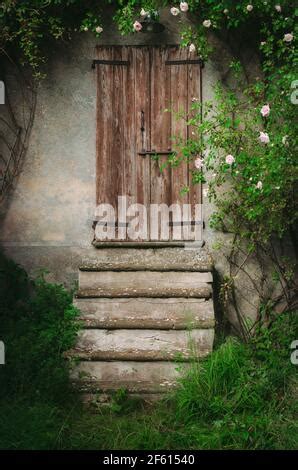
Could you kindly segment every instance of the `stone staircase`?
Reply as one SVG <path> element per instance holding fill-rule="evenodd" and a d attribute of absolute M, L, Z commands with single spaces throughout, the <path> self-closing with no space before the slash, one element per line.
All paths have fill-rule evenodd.
<path fill-rule="evenodd" d="M 87 400 L 98 395 L 102 401 L 112 392 L 121 389 L 126 389 L 129 394 L 154 398 L 174 386 L 183 367 L 177 367 L 177 359 L 186 363 L 194 354 L 198 357 L 204 357 L 212 350 L 214 335 L 214 312 L 212 296 L 212 262 L 207 252 L 203 249 L 196 251 L 179 248 L 137 249 L 115 248 L 97 249 L 94 257 L 84 261 L 79 271 L 79 287 L 75 304 L 80 310 L 84 327 L 81 331 L 75 348 L 68 354 L 77 358 L 79 362 L 72 371 L 72 380 Z"/>

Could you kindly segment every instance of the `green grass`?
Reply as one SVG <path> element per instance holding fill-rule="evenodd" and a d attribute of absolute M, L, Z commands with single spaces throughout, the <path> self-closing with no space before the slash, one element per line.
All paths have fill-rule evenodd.
<path fill-rule="evenodd" d="M 297 314 L 287 313 L 277 318 L 270 328 L 260 328 L 252 342 L 246 345 L 232 337 L 228 338 L 205 360 L 199 363 L 193 361 L 190 371 L 181 380 L 179 389 L 166 397 L 163 401 L 150 407 L 126 398 L 125 393 L 117 393 L 111 406 L 88 410 L 83 408 L 78 397 L 68 383 L 68 364 L 62 359 L 62 353 L 72 345 L 79 327 L 76 318 L 77 313 L 71 302 L 71 295 L 60 286 L 47 283 L 42 279 L 33 284 L 23 270 L 4 258 L 0 258 L 0 295 L 0 318 L 0 339 L 4 339 L 7 349 L 8 364 L 0 369 L 0 449 L 220 449 L 296 449 L 298 444 L 297 366 L 290 364 L 290 342 L 298 337 L 298 327 Z"/>

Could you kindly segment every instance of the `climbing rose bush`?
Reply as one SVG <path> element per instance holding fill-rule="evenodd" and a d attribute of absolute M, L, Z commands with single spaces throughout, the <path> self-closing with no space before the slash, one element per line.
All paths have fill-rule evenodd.
<path fill-rule="evenodd" d="M 262 105 L 265 90 L 262 82 L 257 81 L 243 90 L 244 94 L 240 98 L 236 91 L 227 90 L 219 84 L 216 89 L 216 101 L 201 104 L 197 101 L 193 101 L 191 109 L 192 117 L 186 122 L 193 129 L 191 138 L 185 144 L 181 139 L 177 145 L 177 150 L 185 164 L 194 158 L 193 184 L 201 182 L 205 184 L 205 196 L 215 204 L 215 211 L 211 219 L 211 226 L 219 230 L 232 233 L 240 239 L 248 241 L 249 251 L 255 251 L 257 244 L 265 245 L 274 234 L 282 237 L 297 220 L 297 210 L 295 194 L 295 183 L 298 177 L 296 157 L 295 130 L 292 125 L 296 111 L 288 95 L 287 100 L 277 95 L 271 97 L 270 104 Z"/>
<path fill-rule="evenodd" d="M 252 3 L 244 0 L 191 0 L 187 1 L 147 0 L 92 0 L 85 2 L 78 0 L 24 0 L 20 2 L 5 0 L 0 3 L 1 52 L 2 60 L 7 57 L 31 68 L 35 77 L 40 78 L 43 74 L 43 65 L 46 61 L 49 45 L 54 41 L 70 39 L 74 33 L 102 35 L 104 31 L 103 17 L 110 14 L 109 7 L 114 6 L 112 13 L 114 20 L 122 34 L 142 34 L 141 20 L 149 16 L 157 19 L 161 8 L 167 8 L 181 30 L 181 44 L 206 61 L 212 52 L 208 38 L 210 33 L 218 35 L 241 31 L 240 37 L 253 31 L 249 38 L 249 46 L 259 57 L 261 65 L 260 76 L 254 83 L 241 82 L 240 77 L 247 74 L 236 57 L 231 67 L 237 74 L 237 89 L 229 90 L 218 87 L 216 94 L 217 105 L 204 103 L 202 110 L 195 96 L 192 105 L 192 116 L 188 123 L 197 129 L 190 140 L 180 146 L 182 157 L 173 159 L 168 164 L 184 164 L 186 160 L 193 161 L 192 179 L 194 184 L 205 180 L 208 172 L 212 175 L 209 186 L 205 190 L 217 208 L 212 221 L 213 225 L 238 234 L 248 239 L 253 247 L 258 240 L 262 242 L 270 239 L 271 234 L 282 235 L 293 226 L 298 217 L 294 198 L 297 173 L 295 162 L 295 117 L 298 100 L 296 71 L 297 57 L 295 46 L 297 37 L 294 2 L 284 0 L 279 2 L 256 0 Z M 193 27 L 186 22 L 189 14 L 193 18 Z"/>

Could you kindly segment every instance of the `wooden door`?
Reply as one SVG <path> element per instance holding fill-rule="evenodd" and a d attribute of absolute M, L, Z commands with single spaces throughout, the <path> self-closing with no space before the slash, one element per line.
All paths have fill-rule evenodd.
<path fill-rule="evenodd" d="M 127 240 L 132 238 L 127 232 L 127 219 L 122 221 L 123 205 L 139 204 L 138 208 L 146 210 L 146 217 L 142 218 L 144 226 L 139 223 L 137 240 L 174 240 L 176 232 L 171 221 L 174 215 L 169 211 L 170 220 L 160 220 L 157 228 L 153 229 L 152 207 L 163 204 L 169 207 L 173 204 L 194 206 L 201 203 L 201 187 L 191 185 L 191 165 L 184 163 L 177 168 L 166 167 L 162 172 L 160 169 L 174 148 L 173 136 L 178 136 L 184 140 L 188 139 L 190 130 L 183 119 L 177 119 L 174 113 L 183 112 L 188 116 L 193 97 L 201 101 L 201 72 L 198 59 L 190 55 L 187 49 L 176 47 L 156 47 L 114 46 L 112 47 L 98 47 L 96 64 L 97 74 L 97 163 L 96 198 L 97 205 L 110 204 L 115 210 L 116 232 L 110 231 L 107 239 Z M 182 233 L 185 240 L 191 240 L 194 236 L 191 223 L 187 224 Z M 182 196 L 181 189 L 190 186 L 190 191 Z M 170 228 L 163 230 L 163 224 Z"/>

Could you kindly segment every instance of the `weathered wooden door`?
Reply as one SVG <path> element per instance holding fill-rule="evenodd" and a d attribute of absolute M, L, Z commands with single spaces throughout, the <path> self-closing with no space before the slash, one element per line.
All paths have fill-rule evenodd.
<path fill-rule="evenodd" d="M 127 222 L 118 215 L 119 205 L 139 204 L 140 212 L 144 206 L 147 211 L 146 219 L 136 236 L 136 240 L 175 240 L 177 236 L 171 220 L 172 216 L 170 211 L 170 222 L 161 217 L 159 229 L 151 230 L 150 209 L 153 205 L 192 204 L 192 206 L 201 202 L 201 187 L 191 185 L 190 165 L 185 163 L 176 168 L 166 167 L 162 172 L 160 168 L 172 152 L 174 144 L 171 137 L 176 136 L 186 140 L 190 131 L 183 119 L 176 119 L 175 113 L 180 112 L 189 113 L 193 98 L 201 100 L 201 72 L 199 60 L 185 48 L 173 47 L 156 47 L 114 46 L 112 47 L 98 47 L 96 64 L 98 89 L 97 94 L 97 168 L 96 197 L 97 205 L 109 204 L 115 209 L 116 233 L 111 232 L 107 239 L 127 240 L 132 238 L 126 232 Z M 183 232 L 183 239 L 188 240 L 193 239 L 192 221 Z M 180 190 L 190 185 L 190 191 L 182 195 Z M 162 228 L 163 223 L 168 226 Z"/>

